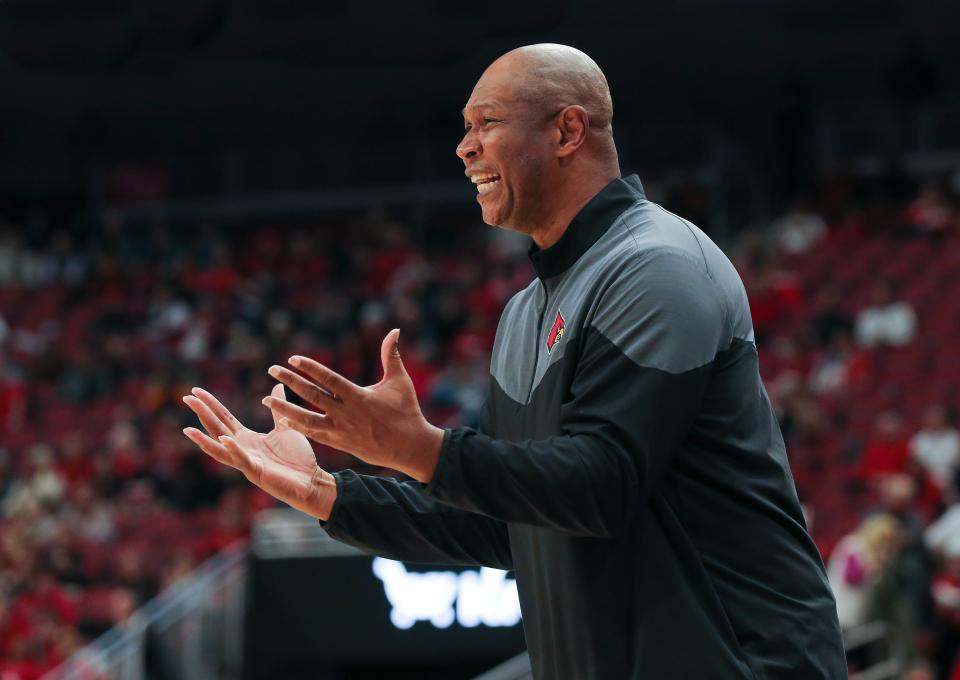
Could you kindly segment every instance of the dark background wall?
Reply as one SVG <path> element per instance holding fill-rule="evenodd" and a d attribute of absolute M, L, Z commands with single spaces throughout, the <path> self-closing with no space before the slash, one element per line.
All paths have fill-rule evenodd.
<path fill-rule="evenodd" d="M 271 191 L 458 178 L 461 169 L 452 151 L 462 131 L 459 112 L 483 66 L 506 49 L 536 41 L 566 42 L 585 49 L 605 70 L 612 86 L 621 154 L 628 169 L 732 167 L 775 181 L 785 153 L 802 156 L 797 163 L 814 163 L 837 151 L 896 151 L 901 141 L 891 137 L 885 117 L 905 106 L 950 106 L 960 89 L 960 4 L 947 0 L 848 0 L 601 2 L 466 3 L 281 0 L 3 0 L 0 4 L 0 199 L 13 208 L 40 201 L 84 202 L 102 194 L 109 168 L 133 161 L 161 164 L 175 196 Z M 959 107 L 940 114 L 929 133 L 931 145 L 960 147 L 960 131 L 940 122 Z"/>

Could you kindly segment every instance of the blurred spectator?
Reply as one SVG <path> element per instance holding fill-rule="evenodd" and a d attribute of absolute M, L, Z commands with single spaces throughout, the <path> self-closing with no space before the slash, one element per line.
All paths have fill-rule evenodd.
<path fill-rule="evenodd" d="M 10 452 L 5 448 L 0 445 L 0 508 L 10 489 L 14 484 L 16 479 L 12 472 L 11 467 Z"/>
<path fill-rule="evenodd" d="M 820 290 L 815 303 L 815 315 L 812 321 L 813 334 L 818 346 L 822 348 L 830 346 L 837 334 L 845 334 L 852 337 L 854 330 L 854 321 L 850 314 L 843 308 L 841 295 L 837 287 L 828 284 Z"/>
<path fill-rule="evenodd" d="M 957 222 L 938 182 L 932 182 L 923 186 L 918 196 L 908 204 L 904 211 L 904 221 L 907 226 L 921 233 L 940 234 L 954 227 Z"/>
<path fill-rule="evenodd" d="M 81 431 L 66 432 L 60 442 L 60 454 L 57 466 L 61 476 L 66 484 L 72 488 L 90 480 L 94 473 L 94 462 L 88 447 L 88 440 Z"/>
<path fill-rule="evenodd" d="M 78 249 L 71 234 L 63 230 L 57 230 L 51 238 L 50 249 L 47 264 L 51 271 L 47 278 L 51 281 L 64 283 L 71 286 L 79 283 L 86 277 L 88 264 L 87 259 L 82 251 Z"/>
<path fill-rule="evenodd" d="M 941 491 L 951 500 L 956 491 L 954 485 L 960 465 L 960 434 L 951 424 L 947 409 L 942 403 L 928 406 L 924 414 L 923 427 L 910 439 L 909 446 L 911 458 L 919 464 Z"/>
<path fill-rule="evenodd" d="M 163 590 L 169 587 L 190 575 L 194 568 L 197 566 L 196 561 L 188 550 L 181 548 L 175 552 L 171 561 L 164 565 L 160 580 L 160 585 Z"/>
<path fill-rule="evenodd" d="M 61 520 L 65 529 L 83 541 L 98 544 L 102 544 L 111 540 L 114 535 L 115 526 L 110 506 L 104 501 L 96 496 L 92 487 L 88 484 L 79 484 L 71 490 L 71 504 L 63 509 L 61 513 Z"/>
<path fill-rule="evenodd" d="M 772 227 L 774 235 L 781 250 L 786 253 L 794 255 L 805 253 L 819 241 L 826 233 L 826 221 L 804 201 L 798 201 L 783 215 L 773 222 Z"/>
<path fill-rule="evenodd" d="M 905 473 L 909 457 L 908 442 L 905 436 L 902 416 L 894 411 L 884 411 L 876 416 L 870 438 L 864 446 L 858 469 L 858 477 L 865 482 L 875 482 L 883 477 Z"/>
<path fill-rule="evenodd" d="M 904 680 L 935 680 L 935 675 L 931 665 L 925 661 L 919 660 L 904 671 Z"/>
<path fill-rule="evenodd" d="M 75 601 L 58 582 L 56 574 L 48 564 L 41 562 L 25 578 L 24 587 L 12 601 L 4 621 L 0 641 L 0 672 L 5 673 L 0 677 L 27 678 L 38 678 L 45 670 L 58 664 L 76 648 L 71 635 L 67 635 L 65 640 L 60 639 L 65 631 L 72 631 L 77 622 L 77 613 Z"/>
<path fill-rule="evenodd" d="M 0 231 L 0 284 L 23 284 L 27 277 L 25 271 L 27 267 L 28 258 L 22 244 L 22 240 L 18 233 L 21 229 L 15 225 L 9 230 Z"/>
<path fill-rule="evenodd" d="M 19 424 L 25 416 L 26 400 L 26 388 L 22 380 L 16 373 L 12 362 L 4 362 L 3 348 L 0 344 L 0 428 L 15 429 L 15 425 Z"/>
<path fill-rule="evenodd" d="M 49 667 L 32 660 L 30 652 L 30 639 L 26 634 L 11 636 L 6 645 L 8 651 L 0 659 L 0 676 L 5 680 L 39 680 Z"/>
<path fill-rule="evenodd" d="M 192 308 L 182 295 L 174 292 L 169 286 L 163 286 L 157 290 L 150 304 L 149 319 L 147 329 L 159 333 L 166 333 L 177 332 L 185 328 L 192 316 Z"/>
<path fill-rule="evenodd" d="M 73 363 L 66 367 L 60 377 L 60 390 L 64 397 L 77 404 L 85 404 L 99 396 L 109 394 L 115 391 L 115 385 L 110 371 L 111 365 L 101 354 L 103 348 L 78 347 L 75 351 Z"/>
<path fill-rule="evenodd" d="M 867 498 L 874 496 L 877 509 L 896 517 L 900 522 L 906 539 L 911 546 L 921 542 L 923 533 L 931 518 L 935 516 L 937 501 L 936 489 L 924 480 L 908 472 L 880 474 L 870 480 L 871 484 Z"/>
<path fill-rule="evenodd" d="M 920 651 L 917 642 L 923 608 L 923 602 L 926 598 L 929 580 L 923 555 L 909 546 L 909 537 L 901 530 L 893 541 L 891 555 L 885 568 L 881 571 L 873 592 L 869 618 L 887 624 L 886 641 L 896 657 L 904 662 L 907 668 L 914 667 L 918 663 Z"/>
<path fill-rule="evenodd" d="M 482 362 L 459 359 L 453 361 L 448 367 L 436 375 L 426 401 L 432 408 L 458 415 L 455 421 L 448 421 L 448 426 L 460 425 L 475 426 L 478 422 L 480 409 L 485 397 L 485 390 L 479 376 L 488 371 L 487 365 Z"/>
<path fill-rule="evenodd" d="M 223 479 L 213 467 L 209 458 L 200 452 L 192 450 L 181 458 L 179 468 L 175 477 L 171 481 L 172 487 L 172 494 L 176 507 L 184 512 L 189 512 L 205 507 L 216 505 L 219 501 L 224 489 Z"/>
<path fill-rule="evenodd" d="M 36 624 L 38 615 L 52 614 L 60 623 L 72 625 L 76 623 L 77 617 L 76 604 L 65 588 L 58 583 L 56 574 L 51 565 L 42 559 L 26 577 L 25 587 L 13 601 L 11 605 L 10 618 L 12 622 L 22 621 L 25 627 Z"/>
<path fill-rule="evenodd" d="M 821 394 L 836 392 L 860 383 L 869 375 L 872 369 L 871 358 L 869 354 L 861 350 L 854 344 L 852 336 L 843 330 L 837 330 L 825 350 L 819 353 L 814 360 L 810 373 L 809 386 L 814 393 Z"/>
<path fill-rule="evenodd" d="M 950 507 L 925 530 L 924 537 L 924 542 L 934 557 L 941 559 L 951 554 L 960 554 L 960 504 L 955 504 Z"/>
<path fill-rule="evenodd" d="M 111 566 L 113 582 L 122 587 L 123 591 L 133 596 L 134 602 L 134 608 L 145 603 L 154 592 L 154 583 L 148 571 L 148 547 L 135 540 L 130 540 L 112 555 Z"/>
<path fill-rule="evenodd" d="M 822 443 L 822 438 L 829 432 L 829 424 L 819 400 L 796 381 L 784 380 L 778 384 L 778 393 L 775 398 L 780 407 L 780 425 L 784 436 L 796 441 L 817 446 Z"/>
<path fill-rule="evenodd" d="M 796 279 L 790 272 L 774 268 L 771 263 L 764 262 L 750 274 L 746 284 L 748 288 L 750 309 L 758 344 L 763 346 L 774 330 L 801 301 L 802 294 Z"/>
<path fill-rule="evenodd" d="M 802 386 L 810 370 L 811 362 L 811 354 L 808 347 L 803 338 L 799 338 L 791 335 L 776 335 L 769 341 L 761 368 L 761 373 L 768 385 L 771 395 L 783 388 L 792 389 Z"/>
<path fill-rule="evenodd" d="M 122 587 L 111 587 L 95 591 L 90 599 L 90 606 L 79 623 L 79 630 L 88 638 L 92 639 L 100 636 L 115 626 L 122 626 L 137 608 L 137 600 L 134 594 Z"/>
<path fill-rule="evenodd" d="M 24 472 L 12 485 L 3 503 L 3 510 L 7 515 L 34 514 L 45 506 L 56 506 L 62 498 L 65 490 L 64 482 L 54 465 L 54 453 L 50 446 L 40 443 L 32 446 L 28 452 L 28 467 Z"/>
<path fill-rule="evenodd" d="M 899 527 L 898 521 L 890 515 L 880 514 L 866 518 L 855 531 L 841 539 L 834 549 L 827 566 L 828 576 L 836 598 L 840 625 L 844 631 L 870 621 L 874 590 L 884 569 L 889 562 L 897 546 Z"/>
<path fill-rule="evenodd" d="M 916 324 L 916 315 L 911 305 L 905 301 L 895 300 L 893 287 L 888 281 L 877 285 L 874 290 L 873 303 L 860 312 L 856 321 L 856 338 L 860 345 L 870 347 L 883 344 L 898 346 L 909 344 L 913 340 Z"/>

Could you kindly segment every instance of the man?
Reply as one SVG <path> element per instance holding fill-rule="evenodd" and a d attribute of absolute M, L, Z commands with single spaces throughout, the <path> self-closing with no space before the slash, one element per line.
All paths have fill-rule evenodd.
<path fill-rule="evenodd" d="M 701 230 L 647 200 L 636 176 L 621 179 L 611 126 L 612 106 L 606 80 L 597 65 L 582 52 L 560 45 L 533 45 L 509 52 L 484 71 L 463 111 L 466 132 L 457 152 L 476 186 L 485 223 L 529 234 L 536 279 L 507 304 L 498 329 L 481 429 L 438 429 L 425 421 L 399 354 L 396 328 L 382 345 L 383 380 L 362 388 L 304 356 L 289 359 L 296 372 L 274 365 L 269 373 L 317 408 L 316 412 L 285 402 L 281 384 L 263 401 L 274 413 L 277 428 L 265 436 L 244 429 L 214 397 L 199 389 L 186 399 L 213 438 L 189 427 L 185 432 L 199 446 L 275 496 L 320 519 L 330 536 L 380 555 L 404 560 L 489 566 L 515 570 L 535 678 L 838 678 L 847 677 L 835 606 L 819 555 L 805 528 L 776 420 L 760 379 L 746 295 L 733 266 Z M 319 470 L 305 436 L 413 477 L 407 482 Z"/>

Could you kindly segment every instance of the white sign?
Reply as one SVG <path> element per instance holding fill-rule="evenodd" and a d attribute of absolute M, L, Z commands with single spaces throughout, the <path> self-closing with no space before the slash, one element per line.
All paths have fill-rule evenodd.
<path fill-rule="evenodd" d="M 378 557 L 372 563 L 373 574 L 383 582 L 385 593 L 392 607 L 390 618 L 396 628 L 407 630 L 418 621 L 428 621 L 438 629 L 448 628 L 456 620 L 461 626 L 470 627 L 481 625 L 493 627 L 516 625 L 521 619 L 516 580 L 508 577 L 505 571 L 483 567 L 479 570 L 470 570 L 459 573 L 449 571 L 409 572 L 401 562 Z"/>

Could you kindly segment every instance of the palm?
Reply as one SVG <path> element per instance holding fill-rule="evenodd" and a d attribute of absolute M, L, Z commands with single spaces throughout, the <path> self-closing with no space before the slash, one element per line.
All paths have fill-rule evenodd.
<path fill-rule="evenodd" d="M 274 414 L 275 428 L 266 434 L 253 431 L 243 425 L 211 393 L 195 388 L 193 395 L 184 396 L 184 401 L 198 416 L 208 435 L 194 428 L 185 428 L 184 433 L 205 452 L 217 460 L 241 471 L 247 479 L 271 495 L 295 508 L 316 516 L 317 475 L 329 477 L 318 465 L 311 445 L 306 437 L 297 431 L 278 423 Z M 285 401 L 282 385 L 277 385 L 272 392 L 272 397 Z"/>
<path fill-rule="evenodd" d="M 305 436 L 291 428 L 276 427 L 267 434 L 260 433 L 244 428 L 233 435 L 241 449 L 249 455 L 252 461 L 251 471 L 247 475 L 251 482 L 273 496 L 295 507 L 299 507 L 308 499 L 311 489 L 311 481 L 318 467 L 312 446 Z"/>

